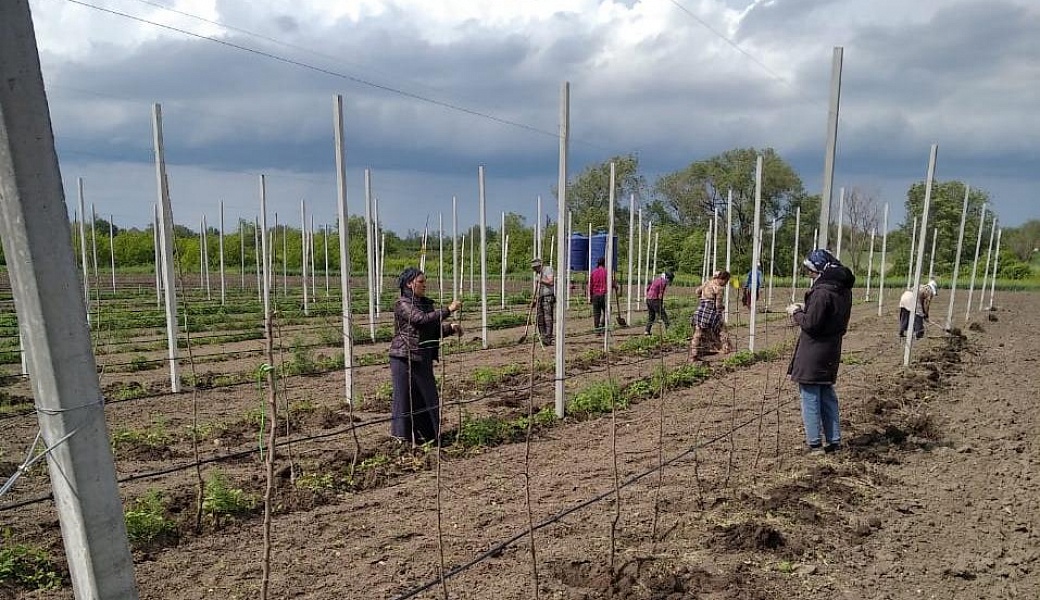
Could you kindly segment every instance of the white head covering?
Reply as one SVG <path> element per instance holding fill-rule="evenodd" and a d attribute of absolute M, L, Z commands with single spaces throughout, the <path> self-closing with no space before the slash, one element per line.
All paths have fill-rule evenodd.
<path fill-rule="evenodd" d="M 938 290 L 937 283 L 934 279 L 929 281 L 927 285 L 931 290 L 933 296 L 936 296 Z"/>

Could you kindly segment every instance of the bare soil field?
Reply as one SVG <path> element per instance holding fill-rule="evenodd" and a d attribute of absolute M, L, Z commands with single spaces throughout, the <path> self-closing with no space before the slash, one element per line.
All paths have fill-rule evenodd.
<path fill-rule="evenodd" d="M 915 348 L 911 368 L 903 370 L 891 292 L 882 318 L 873 303 L 856 305 L 839 377 L 844 449 L 822 457 L 804 454 L 796 387 L 784 376 L 795 334 L 777 314 L 765 314 L 755 348 L 774 348 L 777 356 L 739 365 L 710 356 L 710 375 L 691 385 L 674 385 L 616 412 L 548 424 L 493 446 L 449 444 L 442 450 L 401 448 L 387 439 L 386 365 L 354 369 L 362 402 L 352 410 L 343 404 L 343 373 L 291 378 L 282 391 L 290 413 L 289 432 L 281 437 L 273 535 L 271 591 L 274 598 L 652 599 L 867 598 L 1040 598 L 1040 491 L 1037 419 L 1040 294 L 999 293 L 995 311 L 974 313 L 966 324 L 960 307 L 953 336 L 934 328 Z M 258 446 L 262 391 L 254 383 L 110 404 L 107 409 L 126 504 L 156 489 L 162 492 L 176 530 L 134 549 L 139 595 L 147 599 L 257 598 L 261 575 L 262 525 L 258 507 L 194 524 L 196 476 L 189 427 L 198 428 L 203 478 L 218 470 L 246 495 L 258 496 L 263 485 Z M 513 343 L 521 329 L 495 331 L 492 350 L 446 355 L 441 367 L 446 432 L 487 414 L 517 420 L 552 402 L 551 351 Z M 649 379 L 656 368 L 676 369 L 687 361 L 683 346 L 605 357 L 588 351 L 603 347 L 586 322 L 577 323 L 567 351 L 576 374 L 566 382 L 570 393 L 611 378 L 626 382 Z M 46 473 L 37 468 L 0 501 L 0 523 L 11 541 L 41 545 L 61 564 L 64 555 L 52 502 L 34 500 L 49 492 Z M 36 433 L 32 416 L 1 420 L 2 476 L 10 473 Z M 42 592 L 0 586 L 0 597 L 53 599 L 73 597 L 67 586 Z M 515 373 L 488 382 L 473 377 L 477 369 L 518 366 Z M 619 332 L 619 344 L 643 333 L 635 326 Z"/>

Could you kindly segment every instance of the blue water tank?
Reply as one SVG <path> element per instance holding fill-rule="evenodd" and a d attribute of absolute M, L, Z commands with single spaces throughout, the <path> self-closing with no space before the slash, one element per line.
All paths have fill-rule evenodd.
<path fill-rule="evenodd" d="M 589 241 L 588 237 L 580 233 L 573 233 L 570 239 L 569 253 L 571 269 L 573 271 L 588 271 Z"/>
<path fill-rule="evenodd" d="M 599 258 L 606 257 L 608 234 L 604 233 L 598 233 L 592 235 L 589 252 L 594 267 Z M 613 239 L 612 258 L 612 270 L 616 271 L 618 266 L 618 243 L 616 234 Z"/>

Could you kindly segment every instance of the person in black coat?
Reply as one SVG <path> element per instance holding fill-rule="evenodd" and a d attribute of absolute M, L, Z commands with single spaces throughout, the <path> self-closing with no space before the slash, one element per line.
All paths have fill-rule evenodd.
<path fill-rule="evenodd" d="M 409 266 L 399 277 L 400 296 L 394 304 L 394 332 L 389 351 L 391 375 L 393 384 L 391 434 L 397 440 L 417 445 L 436 440 L 439 432 L 439 401 L 433 363 L 438 359 L 441 338 L 452 334 L 461 335 L 462 331 L 460 324 L 446 320 L 461 307 L 461 302 L 454 300 L 445 308 L 435 308 L 433 301 L 425 295 L 427 278 L 421 270 Z"/>
<path fill-rule="evenodd" d="M 842 342 L 851 316 L 852 288 L 855 282 L 855 275 L 826 249 L 816 249 L 809 254 L 803 264 L 809 272 L 812 283 L 804 298 L 804 304 L 792 304 L 787 308 L 792 320 L 801 330 L 788 371 L 791 380 L 799 384 L 801 399 L 801 407 L 807 442 L 811 452 L 832 452 L 840 448 L 840 433 L 838 399 L 834 389 L 840 361 Z"/>

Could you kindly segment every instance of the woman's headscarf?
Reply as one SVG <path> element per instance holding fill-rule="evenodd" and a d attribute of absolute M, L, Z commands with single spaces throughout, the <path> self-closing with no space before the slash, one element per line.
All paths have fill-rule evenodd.
<path fill-rule="evenodd" d="M 415 267 L 407 267 L 401 274 L 399 277 L 399 286 L 401 294 L 405 294 L 410 291 L 408 285 L 418 277 L 423 274 L 423 271 Z"/>

